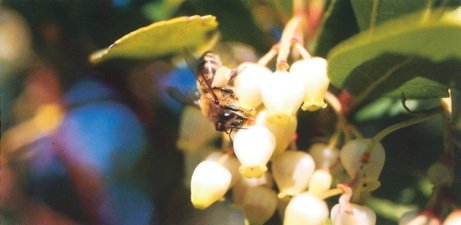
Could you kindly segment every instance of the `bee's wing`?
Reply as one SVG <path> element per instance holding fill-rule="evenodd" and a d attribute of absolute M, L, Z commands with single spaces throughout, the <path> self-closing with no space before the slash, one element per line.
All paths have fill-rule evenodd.
<path fill-rule="evenodd" d="M 217 96 L 212 88 L 210 83 L 206 82 L 207 78 L 202 76 L 204 75 L 200 73 L 198 67 L 200 67 L 201 61 L 194 57 L 194 56 L 191 51 L 186 48 L 183 50 L 184 58 L 189 68 L 193 73 L 196 77 L 201 86 L 206 88 L 215 102 L 219 102 L 219 100 Z M 201 59 L 205 56 L 208 52 L 205 52 L 201 57 Z"/>
<path fill-rule="evenodd" d="M 168 87 L 167 86 L 166 91 L 170 97 L 183 104 L 190 105 L 198 107 L 199 106 L 199 102 L 200 95 L 198 91 L 199 90 L 190 89 L 186 90 L 177 88 L 178 87 Z"/>
<path fill-rule="evenodd" d="M 199 64 L 199 59 L 197 59 L 189 49 L 185 48 L 184 47 L 183 53 L 184 59 L 189 69 L 189 70 L 193 72 L 196 77 L 197 75 L 197 67 Z"/>

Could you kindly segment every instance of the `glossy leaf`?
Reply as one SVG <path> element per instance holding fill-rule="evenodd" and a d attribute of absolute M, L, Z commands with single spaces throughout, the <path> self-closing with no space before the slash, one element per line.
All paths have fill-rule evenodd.
<path fill-rule="evenodd" d="M 311 47 L 311 48 L 315 55 L 325 57 L 332 48 L 339 43 L 357 33 L 358 33 L 358 29 L 357 24 L 354 18 L 354 14 L 352 10 L 350 1 L 338 0 L 332 0 L 328 6 L 325 12 L 317 35 Z"/>
<path fill-rule="evenodd" d="M 429 14 L 423 12 L 387 22 L 376 28 L 372 33 L 364 32 L 342 43 L 331 51 L 328 57 L 329 63 L 328 73 L 332 84 L 337 87 L 346 89 L 356 96 L 358 101 L 387 94 L 400 97 L 402 91 L 407 98 L 426 98 L 447 96 L 447 87 L 460 79 L 461 63 L 461 49 L 452 46 L 461 46 L 461 10 L 454 10 L 441 15 L 442 11 L 434 11 Z"/>
<path fill-rule="evenodd" d="M 118 57 L 133 58 L 152 58 L 181 51 L 185 48 L 195 49 L 206 44 L 209 34 L 217 29 L 217 22 L 214 16 L 206 15 L 208 16 L 202 16 L 180 17 L 169 20 L 157 22 L 145 27 L 143 27 L 128 34 L 119 39 L 107 48 L 94 52 L 90 57 L 90 62 L 97 63 L 112 58 Z"/>
<path fill-rule="evenodd" d="M 418 11 L 430 6 L 430 0 L 405 0 L 404 5 L 401 0 L 375 0 L 371 1 L 355 0 L 350 0 L 351 4 L 360 30 L 367 30 L 370 26 L 372 22 L 374 27 L 386 21 L 409 13 Z"/>

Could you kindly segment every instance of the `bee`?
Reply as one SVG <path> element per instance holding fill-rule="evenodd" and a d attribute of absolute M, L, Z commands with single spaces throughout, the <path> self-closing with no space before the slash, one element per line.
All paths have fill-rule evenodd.
<path fill-rule="evenodd" d="M 248 119 L 248 113 L 237 106 L 238 98 L 229 84 L 229 81 L 237 75 L 237 70 L 231 70 L 223 65 L 218 55 L 207 51 L 199 60 L 195 73 L 197 80 L 197 86 L 200 96 L 198 104 L 202 112 L 209 120 L 213 122 L 216 130 L 230 135 L 234 129 L 240 129 Z"/>

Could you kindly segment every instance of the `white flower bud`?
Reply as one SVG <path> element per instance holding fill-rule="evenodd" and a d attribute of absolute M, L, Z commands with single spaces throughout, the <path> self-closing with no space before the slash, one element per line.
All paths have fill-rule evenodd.
<path fill-rule="evenodd" d="M 331 211 L 331 219 L 334 225 L 372 225 L 376 224 L 376 215 L 373 210 L 365 206 L 354 204 L 353 203 L 343 204 L 339 203 L 334 206 Z"/>
<path fill-rule="evenodd" d="M 218 162 L 222 159 L 223 159 L 221 163 L 224 167 L 225 167 L 231 172 L 232 178 L 231 182 L 230 187 L 234 186 L 241 176 L 239 172 L 239 169 L 240 163 L 236 157 L 232 156 L 226 156 L 224 152 L 215 151 L 211 153 L 204 159 L 207 161 L 211 161 Z"/>
<path fill-rule="evenodd" d="M 262 103 L 261 94 L 261 84 L 263 80 L 272 75 L 272 71 L 265 67 L 255 63 L 246 62 L 240 65 L 238 69 L 239 73 L 236 77 L 234 83 L 235 92 L 238 97 L 239 106 L 243 108 L 254 109 L 258 107 Z"/>
<path fill-rule="evenodd" d="M 415 210 L 413 210 L 407 212 L 403 214 L 399 220 L 399 225 L 440 225 L 441 221 L 432 213 L 428 211 L 424 212 L 419 212 Z"/>
<path fill-rule="evenodd" d="M 315 143 L 310 147 L 309 152 L 310 154 L 313 158 L 318 169 L 328 169 L 338 161 L 339 153 L 339 152 L 336 148 L 332 148 L 327 145 L 328 144 L 320 143 Z"/>
<path fill-rule="evenodd" d="M 272 187 L 273 183 L 270 173 L 266 172 L 262 177 L 258 178 L 250 178 L 242 177 L 240 178 L 232 189 L 232 199 L 235 205 L 240 206 L 244 205 L 243 204 L 244 197 L 246 193 L 246 192 L 249 188 L 262 186 L 270 188 Z"/>
<path fill-rule="evenodd" d="M 303 193 L 294 197 L 290 202 L 285 210 L 284 219 L 283 225 L 322 225 L 327 220 L 328 216 L 328 209 L 327 204 L 316 196 L 310 193 Z"/>
<path fill-rule="evenodd" d="M 272 189 L 262 186 L 257 187 L 253 187 L 248 189 L 245 194 L 242 208 L 246 219 L 252 224 L 258 224 L 262 225 L 270 219 L 274 213 L 277 207 L 278 201 L 276 194 Z"/>
<path fill-rule="evenodd" d="M 204 145 L 217 136 L 217 133 L 215 129 L 213 124 L 204 116 L 200 110 L 195 107 L 188 106 L 185 107 L 181 117 L 179 133 L 179 137 L 176 144 L 178 148 L 184 151 L 191 152 L 195 151 Z M 199 129 L 200 133 L 194 132 L 194 131 Z"/>
<path fill-rule="evenodd" d="M 441 185 L 448 186 L 452 184 L 453 178 L 452 172 L 450 170 L 447 166 L 439 162 L 438 162 L 431 165 L 427 172 L 427 175 L 430 181 L 435 185 Z"/>
<path fill-rule="evenodd" d="M 259 112 L 256 118 L 256 124 L 264 126 L 268 128 L 272 133 L 275 137 L 276 141 L 275 151 L 274 149 L 273 157 L 276 157 L 284 152 L 289 144 L 293 141 L 296 132 L 297 124 L 297 116 L 287 116 L 283 115 L 268 117 L 266 112 L 268 111 L 264 110 Z"/>
<path fill-rule="evenodd" d="M 272 164 L 272 171 L 274 179 L 280 191 L 279 198 L 284 198 L 288 196 L 294 196 L 306 190 L 309 184 L 310 179 L 313 173 L 315 168 L 315 164 L 312 158 L 308 153 L 300 151 L 286 151 L 281 155 L 273 159 Z"/>
<path fill-rule="evenodd" d="M 301 104 L 303 100 L 304 92 L 304 87 L 302 83 L 295 77 L 287 72 L 281 71 L 277 71 L 272 75 L 265 79 L 261 85 L 261 92 L 262 100 L 268 112 L 269 116 L 276 115 L 285 115 L 290 116 L 295 115 Z"/>
<path fill-rule="evenodd" d="M 241 174 L 245 177 L 249 178 L 256 177 L 261 177 L 267 169 L 266 165 L 271 157 L 275 147 L 275 139 L 273 135 L 267 128 L 262 126 L 255 125 L 247 128 L 238 130 L 234 138 L 234 151 L 241 164 L 239 170 Z"/>
<path fill-rule="evenodd" d="M 202 148 L 196 151 L 186 151 L 183 153 L 184 167 L 184 181 L 185 187 L 189 188 L 190 190 L 191 179 L 192 175 L 195 170 L 195 169 L 200 162 L 202 162 L 205 157 L 213 152 L 218 151 L 218 149 L 212 147 L 208 147 L 206 148 Z"/>
<path fill-rule="evenodd" d="M 319 196 L 325 192 L 330 189 L 333 180 L 332 176 L 329 171 L 330 170 L 324 169 L 317 169 L 313 174 L 310 180 L 308 192 L 316 195 Z"/>
<path fill-rule="evenodd" d="M 357 175 L 359 171 L 361 166 L 364 165 L 364 161 L 368 162 L 364 170 L 364 174 L 363 178 L 366 180 L 378 180 L 380 174 L 383 168 L 385 159 L 385 152 L 383 146 L 379 143 L 375 144 L 369 155 L 364 155 L 365 151 L 367 147 L 372 141 L 371 139 L 355 139 L 346 143 L 342 148 L 340 152 L 340 156 L 341 162 L 345 169 L 348 174 L 353 178 Z"/>
<path fill-rule="evenodd" d="M 316 57 L 311 58 L 299 60 L 292 64 L 290 71 L 294 76 L 298 76 L 304 85 L 305 89 L 304 94 L 304 102 L 302 106 L 302 110 L 314 111 L 326 107 L 324 100 L 325 95 L 328 89 L 329 81 L 327 74 L 327 62 L 324 58 Z"/>
<path fill-rule="evenodd" d="M 461 223 L 461 210 L 459 209 L 450 213 L 443 223 L 443 225 L 460 225 Z"/>
<path fill-rule="evenodd" d="M 411 210 L 404 213 L 403 213 L 399 219 L 399 225 L 409 225 L 410 220 L 411 221 L 418 216 L 418 210 Z"/>
<path fill-rule="evenodd" d="M 208 161 L 202 161 L 196 168 L 192 176 L 191 181 L 191 201 L 194 207 L 198 209 L 204 209 L 208 207 L 216 201 L 220 199 L 224 196 L 228 189 L 230 185 L 231 181 L 231 174 L 228 169 L 216 162 Z"/>

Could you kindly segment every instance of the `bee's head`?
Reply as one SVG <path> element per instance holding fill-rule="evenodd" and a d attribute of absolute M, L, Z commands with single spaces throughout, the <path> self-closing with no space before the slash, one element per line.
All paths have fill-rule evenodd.
<path fill-rule="evenodd" d="M 243 124 L 248 120 L 243 116 L 242 116 L 235 112 L 228 112 L 228 111 L 219 114 L 218 120 L 216 120 L 215 125 L 215 129 L 218 131 L 225 131 L 227 134 L 229 130 L 242 128 Z"/>

